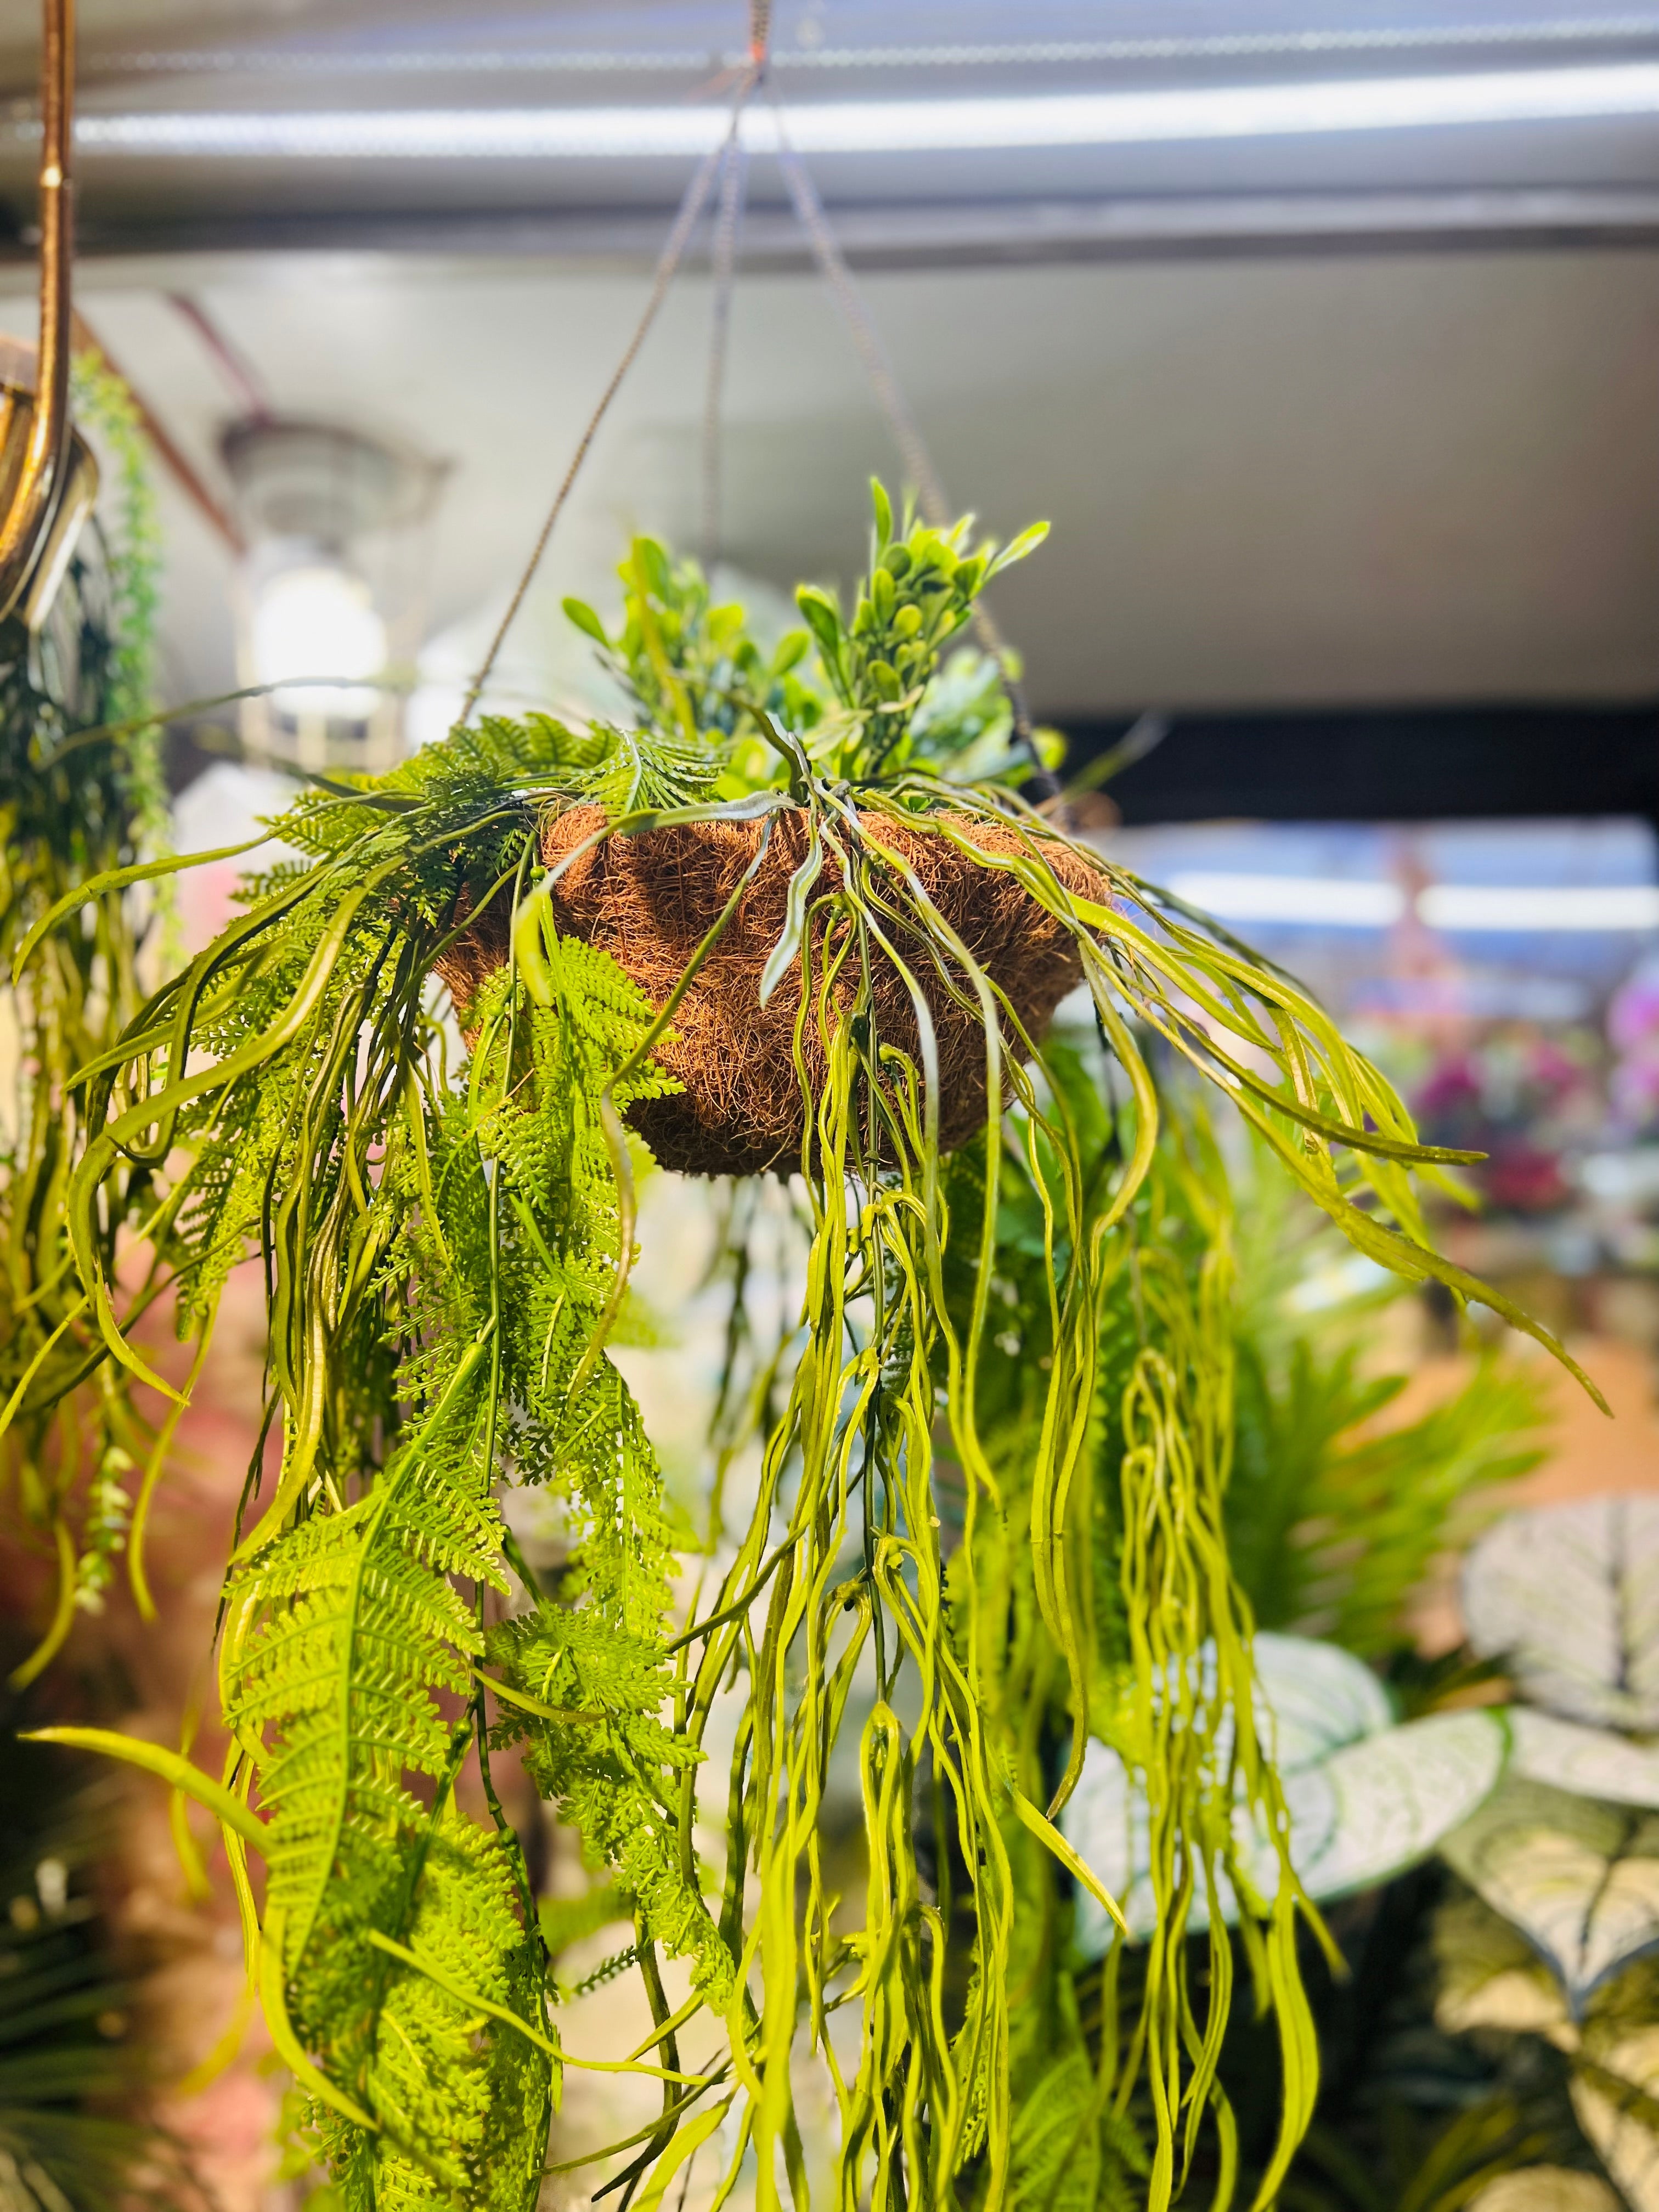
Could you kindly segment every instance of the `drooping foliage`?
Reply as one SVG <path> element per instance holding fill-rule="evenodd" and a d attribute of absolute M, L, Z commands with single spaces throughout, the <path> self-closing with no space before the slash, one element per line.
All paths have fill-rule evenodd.
<path fill-rule="evenodd" d="M 226 1586 L 221 1686 L 235 1737 L 222 1784 L 170 1765 L 267 1864 L 264 1914 L 243 1897 L 267 2013 L 349 2206 L 531 2207 L 561 2057 L 524 1862 L 489 1784 L 491 1753 L 511 1741 L 633 1911 L 662 2112 L 625 2169 L 652 2203 L 720 2124 L 726 2185 L 752 2148 L 757 2202 L 804 2201 L 793 2082 L 805 2042 L 827 2069 L 839 2115 L 843 2204 L 1030 2203 L 1070 2176 L 1079 2203 L 1170 2203 L 1201 2140 L 1216 2145 L 1226 2200 L 1234 2126 L 1215 2069 L 1231 2000 L 1230 1951 L 1212 1941 L 1207 1992 L 1192 1987 L 1182 1933 L 1194 1897 L 1231 1878 L 1236 1788 L 1273 1813 L 1275 1778 L 1254 1735 L 1248 1617 L 1225 1553 L 1234 1360 L 1224 1178 L 1196 1122 L 1164 1132 L 1148 1050 L 1211 1079 L 1350 1243 L 1406 1276 L 1476 1288 L 1425 1242 L 1409 1170 L 1438 1171 L 1389 1086 L 1291 982 L 1135 879 L 1077 848 L 1021 795 L 1030 750 L 979 670 L 938 668 L 1002 554 L 894 517 L 879 495 L 872 573 L 848 621 L 827 592 L 802 592 L 810 631 L 763 655 L 692 569 L 643 540 L 625 563 L 623 628 L 572 608 L 635 700 L 637 728 L 483 720 L 385 777 L 318 783 L 276 825 L 301 856 L 250 884 L 240 916 L 80 1073 L 88 1140 L 68 1200 L 76 1265 L 112 1362 L 144 1372 L 100 1230 L 107 1190 L 141 1166 L 166 1186 L 151 1242 L 187 1328 L 205 1328 L 227 1268 L 257 1249 L 270 1284 L 270 1455 L 257 1455 Z M 613 959 L 558 929 L 538 859 L 547 820 L 577 803 L 600 807 L 601 840 L 696 822 L 801 820 L 805 853 L 761 988 L 793 994 L 807 1249 L 799 1322 L 721 1401 L 725 1459 L 752 1432 L 759 1472 L 747 1526 L 727 1540 L 717 1514 L 691 1619 L 671 1618 L 674 1540 L 640 1413 L 606 1352 L 634 1262 L 635 1148 L 626 1116 L 669 1080 L 653 1058 L 695 975 L 651 1006 Z M 1085 2039 L 1064 1956 L 1064 1883 L 1100 1888 L 1054 1826 L 1095 1730 L 1144 1773 L 1158 1807 L 1152 1873 L 1163 1910 L 1126 2040 Z M 1069 933 L 1097 1028 L 1100 1066 L 1022 1034 L 1012 1005 L 870 823 L 884 819 L 1005 873 Z M 1315 2071 L 1288 1878 L 1245 1916 L 1256 1996 L 1277 2014 L 1285 2094 L 1265 2202 L 1310 2110 Z M 978 1010 L 990 1101 L 983 1133 L 951 1163 L 940 1155 L 932 1006 L 947 999 Z M 838 1898 L 820 1826 L 833 1758 L 854 1717 L 866 1838 L 861 1919 Z M 504 1530 L 497 1494 L 513 1483 L 553 1490 L 572 1536 L 566 1567 L 543 1588 Z M 467 1001 L 459 1060 L 433 970 L 496 915 L 501 963 Z M 911 975 L 915 1045 L 878 1031 L 871 978 L 884 961 Z M 677 2039 L 698 2012 L 721 2029 L 724 2056 L 688 2075 Z M 661 1954 L 689 1960 L 692 1999 L 670 2017 Z M 1083 897 L 1056 872 L 1061 848 L 1091 861 L 1101 896 Z M 724 1863 L 700 1863 L 709 1802 L 724 1796 Z M 724 1790 L 698 1782 L 714 1743 L 731 1747 Z M 465 1810 L 474 1755 L 488 1818 Z"/>
<path fill-rule="evenodd" d="M 20 1540 L 52 1562 L 57 1595 L 46 1635 L 19 1666 L 20 1680 L 36 1675 L 64 1642 L 77 1608 L 100 1606 L 156 1447 L 102 1351 L 69 1249 L 63 1200 L 83 1135 L 72 1075 L 122 1032 L 141 1000 L 140 952 L 154 920 L 121 876 L 152 857 L 166 825 L 157 732 L 134 723 L 148 705 L 158 539 L 144 449 L 126 388 L 91 354 L 75 362 L 74 410 L 115 465 L 114 494 L 84 531 L 44 626 L 33 634 L 16 614 L 0 625 L 0 958 L 10 976 L 9 1093 L 0 1115 L 0 1508 Z M 122 1231 L 143 1220 L 155 1204 L 149 1164 L 130 1160 L 101 1188 L 93 1232 L 107 1267 Z M 49 931 L 44 926 L 65 901 L 79 901 L 70 925 Z"/>
<path fill-rule="evenodd" d="M 1036 1790 L 1053 1782 L 1071 1738 L 1070 1716 L 1085 1697 L 1091 1734 L 1121 1759 L 1137 1808 L 1130 1864 L 1150 1872 L 1152 1913 L 1137 1893 L 1135 1944 L 1072 1946 L 1070 1887 L 1033 1850 L 1014 1918 L 1015 2192 L 1034 2200 L 1077 2185 L 1083 2203 L 1137 2202 L 1160 2139 L 1160 2100 L 1197 2111 L 1207 2093 L 1216 2124 L 1181 2144 L 1188 2186 L 1201 2202 L 1242 2178 L 1252 2197 L 1306 2185 L 1310 2163 L 1295 2148 L 1318 2084 L 1305 2057 L 1331 2033 L 1332 1960 L 1304 1934 L 1294 1967 L 1291 1893 L 1281 1873 L 1272 1914 L 1217 1912 L 1198 1839 L 1227 1824 L 1270 1838 L 1286 1814 L 1297 1871 L 1313 1884 L 1296 1800 L 1278 1788 L 1255 1732 L 1234 1734 L 1232 1717 L 1255 1674 L 1258 1721 L 1271 1699 L 1248 1647 L 1253 1629 L 1323 1626 L 1367 1655 L 1396 1654 L 1405 1632 L 1401 1607 L 1449 1537 L 1472 1529 L 1471 1504 L 1534 1463 L 1524 1433 L 1537 1422 L 1537 1393 L 1524 1375 L 1488 1356 L 1462 1388 L 1414 1422 L 1370 1429 L 1404 1380 L 1361 1372 L 1354 1339 L 1388 1291 L 1371 1286 L 1351 1315 L 1306 1312 L 1291 1294 L 1343 1273 L 1341 1243 L 1295 1218 L 1276 1167 L 1224 1173 L 1191 1086 L 1167 1090 L 1158 1150 L 1115 1245 L 1115 1272 L 1102 1298 L 1091 1411 L 1062 1549 L 1073 1563 L 1087 1683 L 1073 1689 L 1037 1604 L 1030 1556 L 995 1527 L 984 1539 L 981 1571 L 1006 1692 L 1002 1723 Z M 1042 1414 L 1057 1250 L 1043 1192 L 1054 1163 L 1015 1115 L 1001 1179 L 1001 1218 L 977 1404 L 980 1430 L 1017 1527 L 1028 1519 L 1030 1437 Z M 1043 1055 L 1049 1082 L 1071 1107 L 1085 1188 L 1110 1186 L 1124 1135 L 1095 1039 L 1051 1037 Z M 1142 2023 L 1161 1980 L 1192 2005 L 1179 2052 L 1148 2048 Z M 1276 2014 L 1248 2029 L 1240 1974 L 1262 1988 L 1284 1978 Z M 976 1182 L 978 1158 L 966 1152 L 950 1169 L 953 1183 Z M 1319 2010 L 1304 2014 L 1299 1995 L 1311 1959 Z M 965 1265 L 948 1281 L 963 1310 L 975 1279 Z M 1310 2101 L 1286 2112 L 1280 2094 L 1299 2080 Z M 1240 1870 L 1220 1846 L 1214 1869 L 1231 1884 Z M 1159 1838 L 1160 1815 L 1192 1847 Z M 1298 1683 L 1304 1726 L 1316 1690 Z M 1168 1540 L 1184 1519 L 1188 1546 Z"/>
<path fill-rule="evenodd" d="M 63 1198 L 85 1133 L 73 1073 L 118 1036 L 142 1000 L 141 966 L 166 928 L 166 902 L 135 884 L 163 845 L 167 819 L 158 731 L 148 726 L 159 544 L 148 452 L 129 392 L 94 352 L 72 362 L 72 416 L 94 443 L 104 473 L 101 494 L 38 630 L 15 615 L 0 624 L 0 962 L 6 981 L 0 1035 L 0 1525 L 9 1541 L 47 1565 L 45 1634 L 16 1620 L 6 1635 L 5 1768 L 0 1814 L 0 2200 L 22 2212 L 100 2212 L 113 2203 L 187 2208 L 203 2202 L 185 2155 L 143 2117 L 153 2085 L 137 2033 L 135 1984 L 149 1961 L 117 1940 L 103 1912 L 96 1870 L 117 1826 L 111 1799 L 54 1753 L 19 1748 L 9 1740 L 57 1693 L 40 1680 L 81 1611 L 98 1610 L 166 1444 L 138 1412 L 91 1322 L 70 1249 Z M 106 1258 L 156 1203 L 149 1169 L 128 1164 L 102 1193 L 94 1231 Z M 75 904 L 73 923 L 48 927 L 64 902 Z"/>
<path fill-rule="evenodd" d="M 1084 2203 L 1133 2202 L 1137 2187 L 1159 2203 L 1186 2182 L 1208 2109 L 1210 2179 L 1231 2192 L 1237 2125 L 1217 2069 L 1233 2001 L 1234 1949 L 1212 1905 L 1218 1875 L 1234 1881 L 1233 1808 L 1242 1802 L 1276 1828 L 1282 1811 L 1251 1692 L 1250 1612 L 1228 1565 L 1224 1511 L 1234 1448 L 1236 1279 L 1228 1182 L 1194 1103 L 1166 1111 L 1155 1155 L 1100 1259 L 1100 1286 L 1070 1329 L 1056 1289 L 1121 1182 L 1125 1126 L 1094 1042 L 1059 1037 L 1047 1046 L 1048 1113 L 1016 1112 L 1006 1132 L 989 1326 L 981 1337 L 978 1417 L 1002 1505 L 953 1562 L 956 1581 L 975 1583 L 998 1725 L 1030 1796 L 1067 1796 L 1091 1734 L 1117 1751 L 1155 1808 L 1149 1855 L 1158 1925 L 1129 1968 L 1134 1992 L 1124 2021 L 1123 1947 L 1087 1974 L 1066 1942 L 1071 1909 L 1048 1851 L 1006 1823 L 1019 1876 L 1010 1985 L 1016 2120 L 1013 2176 L 1015 2201 L 1037 2202 L 1064 2184 Z M 1276 2011 L 1285 2094 L 1277 2152 L 1261 2184 L 1270 2196 L 1303 2129 L 1313 2087 L 1311 2029 L 1295 1966 L 1297 1891 L 1286 1878 L 1243 1924 L 1254 1978 Z M 1031 1438 L 1056 1420 L 1056 1401 L 1069 1414 L 1072 1445 L 1050 1486 Z M 961 1253 L 948 1280 L 964 1316 L 977 1285 L 974 1255 Z M 962 1201 L 979 1195 L 983 1164 L 967 1152 L 951 1169 Z M 1207 1925 L 1203 2002 L 1192 1986 L 1191 1936 Z"/>

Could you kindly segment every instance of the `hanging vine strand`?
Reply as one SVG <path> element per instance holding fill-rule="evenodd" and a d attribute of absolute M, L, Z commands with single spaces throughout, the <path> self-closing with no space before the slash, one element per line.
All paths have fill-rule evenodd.
<path fill-rule="evenodd" d="M 141 1585 L 144 1507 L 167 1439 L 154 1433 L 101 1351 L 76 1276 L 64 1220 L 63 1197 L 82 1137 L 72 1074 L 118 1037 L 141 1000 L 140 956 L 160 915 L 143 912 L 118 876 L 163 842 L 166 814 L 156 732 L 143 720 L 149 708 L 159 543 L 146 452 L 129 393 L 94 353 L 82 352 L 73 365 L 76 416 L 99 440 L 115 477 L 107 531 L 95 523 L 84 533 L 43 630 L 32 634 L 19 617 L 0 626 L 0 785 L 5 860 L 0 866 L 0 956 L 11 976 L 16 1040 L 0 1176 L 0 1494 L 13 1535 L 47 1562 L 56 1593 L 42 1636 L 13 1677 L 18 1686 L 37 1677 L 59 1652 L 80 1611 L 98 1609 L 124 1550 Z M 156 1200 L 147 1169 L 125 1167 L 105 1187 L 92 1232 L 109 1265 L 118 1241 L 150 1216 Z M 44 925 L 67 902 L 76 904 L 76 927 L 46 935 Z M 99 733 L 101 725 L 130 722 L 125 741 Z"/>

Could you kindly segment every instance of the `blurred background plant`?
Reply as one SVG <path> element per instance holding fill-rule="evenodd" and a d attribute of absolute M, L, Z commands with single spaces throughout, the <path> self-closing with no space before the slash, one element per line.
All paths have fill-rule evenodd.
<path fill-rule="evenodd" d="M 1504 1512 L 1515 1484 L 1543 1457 L 1543 1407 L 1535 1372 L 1476 1349 L 1465 1381 L 1422 1414 L 1388 1425 L 1407 1378 L 1379 1371 L 1375 1334 L 1394 1288 L 1343 1288 L 1354 1271 L 1321 1232 L 1297 1237 L 1267 1170 L 1249 1162 L 1240 1176 L 1234 1470 L 1226 1500 L 1230 1550 L 1256 1614 L 1261 1720 L 1277 1744 L 1296 1873 L 1326 1920 L 1299 1940 L 1322 2057 L 1319 2100 L 1281 2200 L 1326 2212 L 1449 2212 L 1505 2181 L 1490 2207 L 1659 2206 L 1659 1503 L 1637 1495 Z M 1111 2079 L 1120 1988 L 1133 1988 L 1157 1915 L 1145 1859 L 1148 1814 L 1131 1765 L 1097 1739 L 1064 1821 L 1069 1838 L 1127 1907 L 1133 1942 L 1122 1947 L 1087 1899 L 1073 1899 L 1073 1998 L 1097 2083 Z M 1218 2077 L 1240 2120 L 1239 2157 L 1247 2187 L 1267 2172 L 1280 2074 L 1277 2036 L 1243 2013 L 1228 2028 Z M 1462 1642 L 1425 1654 L 1414 1614 L 1450 1553 L 1462 1553 Z M 1270 1838 L 1259 1832 L 1251 1873 L 1270 1894 L 1279 1876 Z M 1200 2150 L 1188 2184 L 1194 2203 L 1221 2179 L 1212 2152 Z M 1202 1983 L 1212 1967 L 1194 1942 L 1188 1969 Z M 1236 1941 L 1237 1973 L 1249 1972 L 1249 1943 Z"/>
<path fill-rule="evenodd" d="M 94 353 L 77 356 L 73 390 L 77 419 L 103 450 L 113 493 L 83 531 L 43 627 L 32 630 L 18 615 L 0 624 L 0 956 L 9 982 L 0 1188 L 0 1510 L 13 1537 L 42 1560 L 46 1602 L 40 1638 L 15 1678 L 32 1680 L 62 1646 L 77 1610 L 97 1610 L 159 1463 L 155 1438 L 89 1322 L 70 1251 L 63 1200 L 77 1143 L 77 1095 L 71 1079 L 118 1036 L 143 999 L 143 951 L 163 911 L 149 886 L 130 879 L 166 847 L 167 811 L 158 733 L 142 721 L 150 698 L 159 545 L 144 443 L 130 393 Z M 145 1209 L 150 1173 L 133 1166 L 112 1191 L 95 1231 L 106 1252 Z M 53 911 L 94 883 L 76 927 L 46 929 Z"/>
<path fill-rule="evenodd" d="M 110 1912 L 108 1890 L 125 1791 L 106 1774 L 84 1771 L 41 1749 L 14 1746 L 0 1772 L 0 2205 L 5 2212 L 210 2212 L 180 2148 L 143 2116 L 154 2082 L 143 2028 L 148 1950 L 121 1936 Z M 0 1721 L 9 1737 L 48 1711 L 39 1690 L 0 1698 Z"/>
<path fill-rule="evenodd" d="M 73 368 L 75 418 L 100 456 L 106 495 L 81 534 L 45 622 L 32 630 L 18 615 L 0 624 L 0 1526 L 7 1540 L 4 1730 L 74 1711 L 114 1714 L 131 1703 L 130 1688 L 85 1652 L 70 1675 L 53 1669 L 76 1619 L 101 1613 L 131 1530 L 162 1466 L 166 1440 L 102 1355 L 70 1262 L 61 1200 L 78 1137 L 73 1073 L 106 1048 L 143 1000 L 146 949 L 167 924 L 166 896 L 141 878 L 167 843 L 167 805 L 158 733 L 142 720 L 150 704 L 159 547 L 146 445 L 131 393 L 94 351 L 81 351 Z M 155 1952 L 121 1926 L 120 1794 L 40 1751 L 12 1744 L 0 1769 L 0 2200 L 9 2212 L 106 2212 L 118 2204 L 190 2205 L 198 2202 L 185 2155 L 144 2115 L 157 2083 L 137 2028 Z M 96 1228 L 108 1251 L 145 1207 L 147 1176 L 134 1170 Z M 41 932 L 55 907 L 96 882 L 79 928 Z"/>

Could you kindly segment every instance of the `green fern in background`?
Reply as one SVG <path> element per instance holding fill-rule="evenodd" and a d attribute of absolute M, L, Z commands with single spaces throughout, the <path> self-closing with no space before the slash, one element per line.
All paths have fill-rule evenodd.
<path fill-rule="evenodd" d="M 1293 1336 L 1279 1366 L 1247 1330 L 1239 1348 L 1236 1451 L 1227 1514 L 1230 1551 L 1259 1626 L 1326 1637 L 1369 1657 L 1386 1657 L 1409 1632 L 1406 1611 L 1443 1555 L 1467 1542 L 1498 1504 L 1500 1492 L 1537 1464 L 1543 1453 L 1528 1440 L 1542 1422 L 1540 1394 L 1534 1379 L 1488 1355 L 1455 1392 L 1411 1422 L 1379 1423 L 1407 1385 L 1403 1375 L 1365 1376 L 1359 1346 L 1328 1342 L 1314 1328 Z"/>
<path fill-rule="evenodd" d="M 1447 1553 L 1462 1548 L 1502 1504 L 1502 1492 L 1541 1459 L 1542 1395 L 1536 1379 L 1512 1361 L 1481 1352 L 1467 1380 L 1409 1421 L 1391 1413 L 1409 1378 L 1375 1370 L 1374 1322 L 1399 1289 L 1393 1283 L 1310 1308 L 1297 1300 L 1342 1254 L 1328 1234 L 1309 1237 L 1290 1218 L 1284 1182 L 1258 1164 L 1245 1182 L 1240 1233 L 1245 1249 L 1237 1334 L 1236 1440 L 1227 1508 L 1229 1554 L 1259 1626 L 1328 1638 L 1369 1658 L 1385 1658 L 1411 1636 L 1407 1608 Z"/>
<path fill-rule="evenodd" d="M 39 1688 L 24 1699 L 8 1696 L 0 1710 L 9 1743 L 0 1777 L 0 2206 L 11 2212 L 108 2212 L 116 2205 L 166 2212 L 205 2212 L 204 2200 L 179 2148 L 139 2117 L 153 2084 L 142 2035 L 142 1973 L 149 1962 L 132 1944 L 118 1942 L 100 1895 L 99 1869 L 118 1829 L 121 1807 L 106 1777 L 65 1766 L 59 1755 L 11 1742 L 14 1731 L 41 1711 Z"/>

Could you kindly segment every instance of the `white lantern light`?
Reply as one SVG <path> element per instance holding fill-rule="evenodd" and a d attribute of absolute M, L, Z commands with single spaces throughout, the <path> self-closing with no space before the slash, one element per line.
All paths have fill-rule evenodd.
<path fill-rule="evenodd" d="M 234 426 L 222 442 L 247 544 L 236 579 L 240 682 L 262 690 L 242 705 L 242 735 L 251 754 L 304 769 L 381 770 L 393 764 L 402 750 L 404 709 L 423 629 L 428 522 L 443 473 L 442 467 L 409 450 L 331 426 L 302 422 L 251 421 Z"/>

